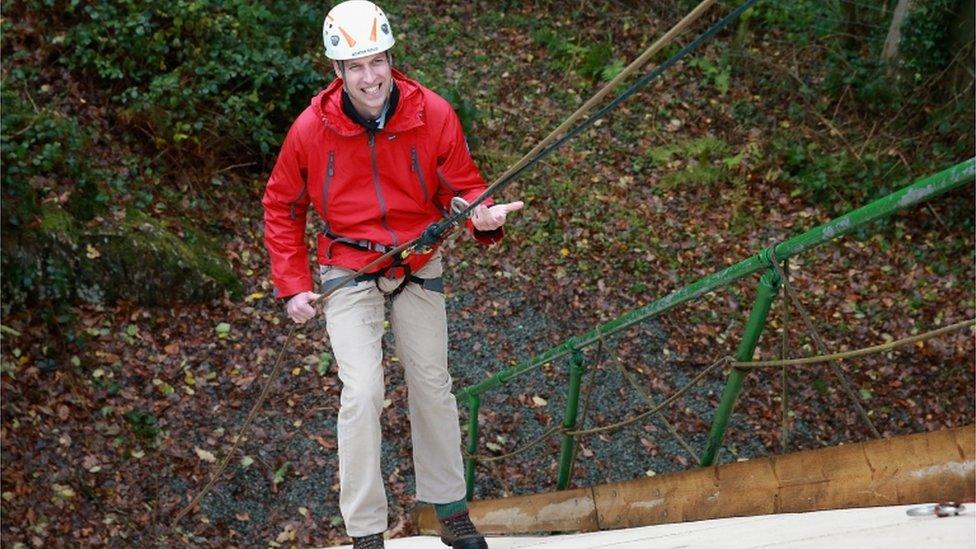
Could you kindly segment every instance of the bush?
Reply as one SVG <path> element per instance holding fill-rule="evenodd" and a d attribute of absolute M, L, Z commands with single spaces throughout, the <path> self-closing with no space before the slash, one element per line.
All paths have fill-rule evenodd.
<path fill-rule="evenodd" d="M 94 301 L 115 299 L 111 276 L 183 299 L 207 299 L 236 286 L 218 246 L 185 249 L 175 245 L 175 233 L 162 227 L 148 236 L 140 226 L 117 222 L 130 210 L 158 215 L 186 203 L 183 213 L 211 199 L 216 185 L 193 185 L 226 165 L 254 165 L 254 171 L 263 171 L 292 120 L 307 104 L 324 79 L 315 66 L 323 6 L 290 0 L 268 4 L 244 0 L 204 0 L 91 2 L 32 0 L 4 4 L 5 16 L 0 22 L 4 51 L 0 140 L 2 167 L 4 296 L 6 309 L 32 301 L 84 299 Z M 160 272 L 145 272 L 145 280 L 136 283 L 125 273 L 140 271 L 139 257 L 155 259 Z M 103 249 L 97 262 L 83 253 L 89 244 Z M 155 295 L 130 292 L 129 297 L 149 304 Z M 93 240 L 95 234 L 113 234 L 108 241 Z M 203 274 L 199 278 L 186 275 L 191 267 Z"/>
<path fill-rule="evenodd" d="M 61 21 L 65 31 L 52 39 L 62 50 L 61 64 L 81 77 L 93 79 L 94 87 L 108 92 L 120 123 L 135 134 L 149 135 L 155 148 L 210 157 L 238 155 L 249 152 L 268 156 L 275 153 L 284 128 L 307 103 L 323 79 L 314 69 L 312 54 L 322 13 L 318 5 L 292 1 L 264 4 L 239 0 L 178 0 L 171 2 L 152 2 L 144 0 L 125 0 L 66 7 L 64 15 L 51 8 L 50 16 Z"/>

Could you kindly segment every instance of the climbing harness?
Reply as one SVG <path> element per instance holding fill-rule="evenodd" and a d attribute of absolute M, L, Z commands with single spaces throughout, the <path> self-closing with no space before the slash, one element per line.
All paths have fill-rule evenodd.
<path fill-rule="evenodd" d="M 326 257 L 332 258 L 332 254 L 331 250 L 333 245 L 340 244 L 352 247 L 360 250 L 373 252 L 383 254 L 390 252 L 395 247 L 364 239 L 354 239 L 337 235 L 327 228 L 321 233 L 330 240 L 325 253 Z"/>
<path fill-rule="evenodd" d="M 310 302 L 313 306 L 317 301 L 326 299 L 341 287 L 375 270 L 388 260 L 401 261 L 412 253 L 427 253 L 469 216 L 476 207 L 506 188 L 519 176 L 608 113 L 677 63 L 740 16 L 758 0 L 747 0 L 723 17 L 665 61 L 651 70 L 609 103 L 572 128 L 586 113 L 634 72 L 644 66 L 647 62 L 707 11 L 718 0 L 704 0 L 656 41 L 521 159 L 507 170 L 480 195 L 470 202 L 452 200 L 450 216 L 432 224 L 418 238 L 387 250 L 359 270 L 337 279 L 332 288 Z M 289 348 L 298 324 L 292 324 L 287 334 L 266 382 L 237 435 L 232 446 L 207 483 L 186 506 L 177 513 L 170 526 L 174 530 L 183 517 L 190 512 L 218 481 L 238 448 L 269 392 L 272 384 L 280 370 L 285 352 Z M 670 403 L 670 398 L 659 405 L 659 409 Z M 575 432 L 583 435 L 594 430 Z"/>
<path fill-rule="evenodd" d="M 359 275 L 353 280 L 357 284 L 364 282 L 371 282 L 377 285 L 380 290 L 390 298 L 396 297 L 408 283 L 413 283 L 418 285 L 427 290 L 440 293 L 444 293 L 443 277 L 439 277 L 424 279 L 411 274 L 395 279 L 385 276 L 380 273 Z M 340 286 L 339 281 L 342 279 L 333 279 L 324 282 L 323 287 L 324 291 L 330 292 Z M 380 280 L 400 280 L 395 288 L 391 289 L 381 286 Z"/>

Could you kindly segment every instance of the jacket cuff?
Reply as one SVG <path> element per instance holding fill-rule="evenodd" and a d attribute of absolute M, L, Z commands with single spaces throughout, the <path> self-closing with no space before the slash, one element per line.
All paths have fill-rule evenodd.
<path fill-rule="evenodd" d="M 312 291 L 310 280 L 304 282 L 298 282 L 282 286 L 276 286 L 273 292 L 274 297 L 279 300 L 286 300 L 302 292 L 308 291 Z"/>
<path fill-rule="evenodd" d="M 496 229 L 488 231 L 477 230 L 468 221 L 470 230 L 476 241 L 483 245 L 494 245 L 501 241 L 504 237 L 504 228 L 500 227 Z"/>

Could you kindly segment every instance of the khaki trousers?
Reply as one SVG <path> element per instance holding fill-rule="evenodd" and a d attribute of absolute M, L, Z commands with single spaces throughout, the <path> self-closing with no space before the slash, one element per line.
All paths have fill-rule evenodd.
<path fill-rule="evenodd" d="M 342 386 L 337 426 L 340 487 L 340 508 L 348 535 L 356 537 L 382 532 L 387 529 L 387 501 L 381 471 L 381 416 L 384 398 L 384 378 L 381 342 L 383 332 L 385 295 L 372 280 L 358 283 L 352 282 L 332 294 L 324 303 L 327 327 Z M 458 411 L 447 366 L 447 331 L 444 295 L 409 282 L 392 303 L 391 323 L 396 343 L 396 353 L 403 365 L 407 388 L 417 500 L 439 504 L 457 501 L 465 496 Z M 414 275 L 427 279 L 442 276 L 442 261 L 439 253 Z M 322 267 L 321 276 L 323 282 L 348 275 L 351 271 L 335 267 Z"/>

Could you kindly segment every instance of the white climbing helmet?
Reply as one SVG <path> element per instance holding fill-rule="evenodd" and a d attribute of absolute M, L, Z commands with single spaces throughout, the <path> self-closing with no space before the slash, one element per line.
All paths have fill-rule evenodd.
<path fill-rule="evenodd" d="M 327 57 L 334 60 L 348 60 L 389 50 L 395 43 L 391 26 L 383 10 L 368 0 L 348 0 L 333 7 L 326 16 L 323 26 L 323 38 Z"/>

